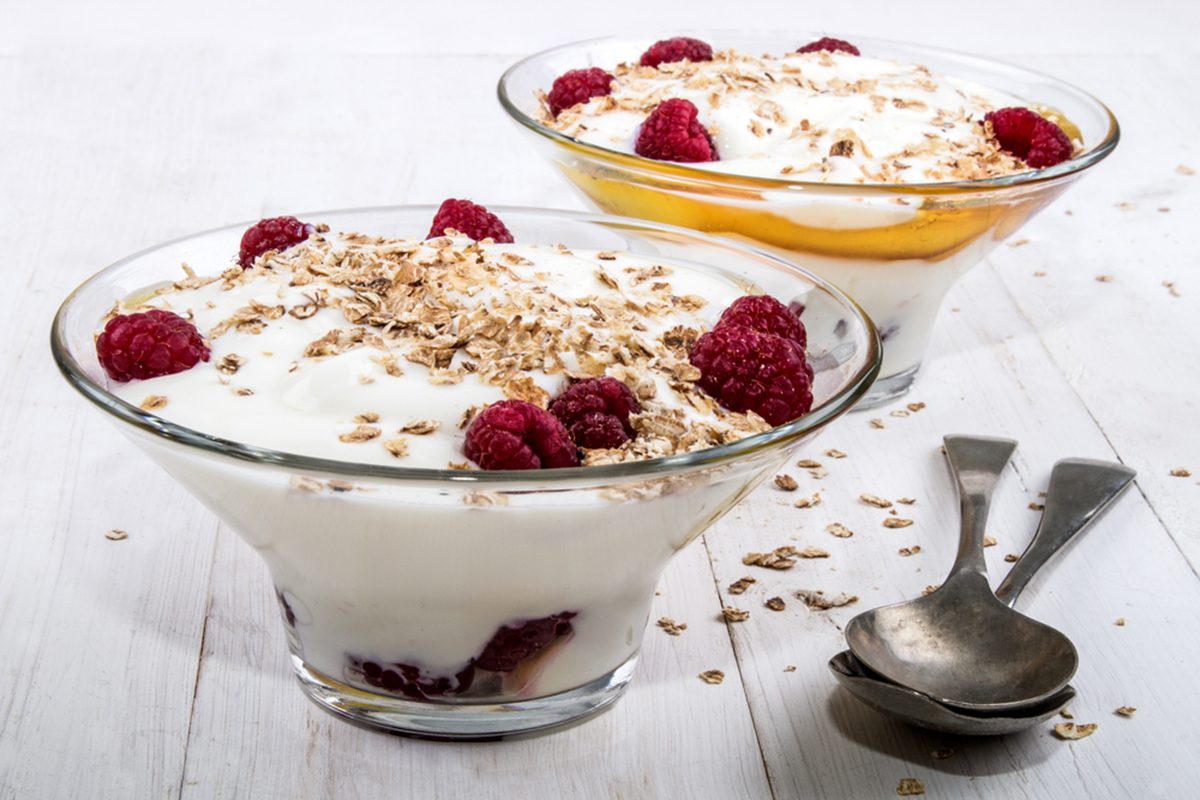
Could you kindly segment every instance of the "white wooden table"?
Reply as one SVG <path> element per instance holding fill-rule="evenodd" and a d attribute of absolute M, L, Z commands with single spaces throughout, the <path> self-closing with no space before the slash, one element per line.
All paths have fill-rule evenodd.
<path fill-rule="evenodd" d="M 829 470 L 819 481 L 794 468 L 803 492 L 823 491 L 824 504 L 804 511 L 772 486 L 760 489 L 672 564 L 653 612 L 689 623 L 679 638 L 649 628 L 637 679 L 614 711 L 552 737 L 483 745 L 432 744 L 377 735 L 338 722 L 306 701 L 292 679 L 267 575 L 249 548 L 128 444 L 55 374 L 46 343 L 51 314 L 69 289 L 98 268 L 145 245 L 230 221 L 292 211 L 472 197 L 486 204 L 578 205 L 493 101 L 494 78 L 517 56 L 562 41 L 609 33 L 676 30 L 677 5 L 608 0 L 591 13 L 574 4 L 458 2 L 414 9 L 383 1 L 349 8 L 303 1 L 274 12 L 234 2 L 79 4 L 61 1 L 4 5 L 0 25 L 0 251 L 10 283 L 0 305 L 0 798 L 597 797 L 891 797 L 902 777 L 920 778 L 929 797 L 1185 797 L 1200 794 L 1200 579 L 1200 404 L 1200 174 L 1200 133 L 1196 4 L 1099 2 L 1071 12 L 1038 0 L 998 3 L 927 2 L 904 9 L 884 0 L 839 4 L 692 2 L 688 26 L 805 27 L 930 42 L 1023 62 L 1091 89 L 1114 107 L 1126 135 L 1115 155 L 973 272 L 951 293 L 913 400 L 928 404 L 910 417 L 856 413 L 836 423 L 808 452 Z M 1140 471 L 1136 489 L 1027 595 L 1025 610 L 1072 635 L 1081 653 L 1075 720 L 1101 723 L 1093 737 L 1072 743 L 1053 738 L 1049 725 L 1001 740 L 973 741 L 919 732 L 875 715 L 837 688 L 824 663 L 842 644 L 840 628 L 858 610 L 911 596 L 940 579 L 954 552 L 955 507 L 936 445 L 947 431 L 1013 436 L 1022 443 L 993 513 L 1000 544 L 987 552 L 994 575 L 1028 542 L 1039 516 L 1029 509 L 1058 457 L 1118 458 Z M 724 587 L 745 573 L 741 553 L 792 543 L 821 545 L 833 556 L 778 573 L 759 570 L 751 592 L 729 598 Z M 857 605 L 815 614 L 795 601 L 772 613 L 761 602 L 805 587 L 860 595 Z M 916 498 L 909 529 L 881 528 L 882 512 L 857 501 L 860 492 Z M 716 618 L 723 600 L 751 610 L 750 620 L 728 626 Z M 858 533 L 843 541 L 823 531 L 834 520 Z M 728 674 L 718 687 L 696 678 L 711 667 Z M 130 531 L 126 541 L 105 540 L 111 527 Z M 1139 708 L 1131 720 L 1113 714 L 1123 704 Z"/>

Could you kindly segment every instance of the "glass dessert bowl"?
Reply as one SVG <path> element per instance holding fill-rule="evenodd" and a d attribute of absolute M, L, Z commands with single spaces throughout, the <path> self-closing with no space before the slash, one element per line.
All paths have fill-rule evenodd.
<path fill-rule="evenodd" d="M 308 697 L 337 716 L 374 728 L 431 738 L 482 739 L 549 729 L 597 712 L 617 699 L 631 678 L 658 579 L 673 554 L 702 533 L 824 426 L 862 399 L 879 371 L 879 339 L 869 318 L 838 289 L 782 260 L 739 244 L 672 227 L 605 216 L 511 208 L 497 210 L 520 242 L 562 243 L 573 249 L 628 252 L 685 270 L 698 270 L 767 293 L 802 310 L 813 373 L 811 411 L 794 420 L 719 446 L 648 460 L 555 469 L 492 471 L 414 467 L 305 455 L 226 439 L 178 424 L 121 397 L 98 360 L 96 335 L 113 304 L 178 279 L 179 264 L 229 266 L 245 225 L 224 228 L 170 242 L 122 260 L 87 280 L 65 301 L 54 321 L 51 342 L 55 360 L 70 384 L 114 419 L 123 432 L 261 554 L 273 580 L 295 673 Z M 389 236 L 420 235 L 433 215 L 433 207 L 394 207 L 307 215 L 338 230 Z"/>
<path fill-rule="evenodd" d="M 875 405 L 906 393 L 915 378 L 944 296 L 960 276 L 1115 148 L 1120 134 L 1116 120 L 1102 103 L 1079 89 L 1036 72 L 951 51 L 856 37 L 852 40 L 865 56 L 927 66 L 934 73 L 968 81 L 1031 105 L 1081 143 L 1069 159 L 1050 167 L 979 179 L 896 182 L 849 182 L 841 172 L 828 181 L 755 169 L 756 174 L 725 173 L 718 164 L 680 163 L 636 156 L 630 143 L 597 144 L 598 135 L 586 132 L 590 142 L 551 127 L 543 99 L 558 77 L 569 71 L 594 67 L 611 72 L 620 64 L 633 62 L 655 39 L 604 38 L 565 45 L 530 56 L 506 70 L 497 87 L 501 105 L 592 206 L 604 212 L 667 223 L 754 244 L 826 278 L 859 302 L 877 324 L 885 344 L 881 376 L 860 407 Z M 681 34 L 739 53 L 783 55 L 818 37 L 808 33 L 692 31 Z M 697 96 L 701 124 L 706 116 L 705 102 Z M 709 136 L 719 152 L 721 129 Z"/>

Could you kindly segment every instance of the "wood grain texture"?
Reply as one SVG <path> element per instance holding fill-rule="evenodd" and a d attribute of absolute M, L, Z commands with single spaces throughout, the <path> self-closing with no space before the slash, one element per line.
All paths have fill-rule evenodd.
<path fill-rule="evenodd" d="M 44 343 L 53 309 L 73 286 L 106 263 L 162 240 L 241 219 L 312 209 L 437 201 L 452 194 L 494 203 L 578 207 L 576 199 L 494 104 L 494 78 L 518 53 L 623 28 L 668 29 L 669 10 L 616 1 L 605 31 L 517 2 L 506 15 L 447 28 L 440 10 L 371 2 L 337 14 L 302 1 L 271 37 L 261 35 L 265 11 L 220 0 L 202 17 L 139 0 L 95 11 L 64 3 L 22 4 L 0 26 L 0 245 L 14 290 L 0 295 L 0 775 L 0 797 L 831 797 L 893 796 L 900 777 L 920 777 L 930 797 L 1180 797 L 1196 786 L 1195 620 L 1200 616 L 1200 440 L 1192 430 L 1200 381 L 1196 322 L 1200 306 L 1200 176 L 1177 173 L 1179 163 L 1200 172 L 1200 117 L 1186 90 L 1200 65 L 1192 38 L 1200 8 L 1153 2 L 1136 15 L 1104 3 L 1085 16 L 1028 0 L 1017 2 L 1013 17 L 1041 20 L 997 39 L 981 15 L 947 2 L 910 21 L 876 0 L 822 10 L 822 27 L 949 45 L 1026 62 L 1096 92 L 1115 108 L 1126 137 L 1114 156 L 967 277 L 948 299 L 915 395 L 927 408 L 904 418 L 877 411 L 841 419 L 806 453 L 829 469 L 820 481 L 793 467 L 800 491 L 758 490 L 670 567 L 654 611 L 690 623 L 681 638 L 648 629 L 637 678 L 615 710 L 550 738 L 471 746 L 427 744 L 372 734 L 338 722 L 304 700 L 290 675 L 269 583 L 255 555 L 125 441 L 57 376 Z M 1117 458 L 1139 470 L 1137 489 L 1030 589 L 1021 608 L 1070 634 L 1081 651 L 1076 720 L 1102 723 L 1093 738 L 1067 744 L 1042 729 L 996 741 L 950 739 L 887 722 L 840 691 L 823 665 L 842 645 L 840 626 L 858 610 L 912 596 L 939 580 L 952 559 L 957 519 L 937 444 L 947 431 L 1015 436 L 1022 444 L 995 506 L 989 562 L 996 580 L 1036 527 L 1035 501 L 1055 458 Z M 741 554 L 784 544 L 817 544 L 832 555 L 779 573 L 742 566 Z M 910 528 L 882 528 L 884 512 L 856 501 L 859 493 L 916 497 Z M 803 588 L 859 594 L 857 604 L 818 614 L 791 596 Z M 701 0 L 690 25 L 728 25 L 727 4 Z M 790 20 L 795 11 L 778 3 L 750 2 L 749 17 Z M 722 601 L 752 611 L 746 623 L 718 622 Z M 746 595 L 725 595 L 728 582 L 750 572 L 760 580 Z M 823 505 L 796 510 L 796 496 L 820 489 Z M 695 678 L 709 667 L 728 673 L 720 687 Z M 823 527 L 843 521 L 856 536 L 836 540 Z M 1111 714 L 1126 703 L 1140 708 L 1133 720 Z M 777 613 L 761 605 L 776 594 L 789 606 Z M 123 542 L 103 538 L 111 527 L 130 531 Z M 930 751 L 948 745 L 956 754 L 936 761 Z"/>

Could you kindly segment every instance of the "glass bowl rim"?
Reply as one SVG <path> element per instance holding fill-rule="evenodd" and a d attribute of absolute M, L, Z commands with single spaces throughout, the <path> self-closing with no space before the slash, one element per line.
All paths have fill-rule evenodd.
<path fill-rule="evenodd" d="M 793 421 L 730 443 L 683 454 L 616 464 L 536 470 L 464 470 L 390 466 L 301 455 L 219 438 L 166 420 L 122 400 L 92 380 L 70 350 L 65 337 L 66 313 L 81 293 L 128 264 L 170 246 L 222 232 L 244 231 L 254 220 L 220 226 L 155 244 L 122 258 L 88 277 L 63 300 L 52 321 L 50 341 L 52 356 L 67 382 L 103 411 L 145 433 L 218 456 L 297 471 L 413 482 L 445 481 L 464 484 L 519 483 L 529 485 L 555 484 L 567 489 L 572 484 L 591 485 L 664 476 L 727 463 L 749 455 L 783 446 L 819 429 L 851 409 L 864 396 L 876 378 L 882 362 L 882 343 L 873 321 L 854 300 L 832 284 L 793 263 L 758 248 L 684 228 L 613 215 L 519 206 L 491 206 L 496 214 L 538 216 L 581 223 L 597 223 L 610 227 L 681 235 L 701 243 L 739 250 L 794 270 L 852 312 L 866 331 L 868 348 L 863 366 L 843 381 L 843 387 L 821 405 Z M 295 215 L 301 218 L 384 212 L 425 212 L 431 219 L 437 205 L 387 205 L 324 210 Z"/>
<path fill-rule="evenodd" d="M 1074 85 L 1045 73 L 1007 62 L 947 48 L 881 38 L 850 36 L 855 42 L 907 48 L 931 55 L 974 62 L 982 66 L 1019 72 L 1077 94 L 1097 107 L 1108 119 L 1108 130 L 1100 142 L 1068 160 L 1050 167 L 990 178 L 955 181 L 890 184 L 827 182 L 761 177 L 703 169 L 680 163 L 660 161 L 588 143 L 549 128 L 520 109 L 509 94 L 508 85 L 513 74 L 523 67 L 562 51 L 605 44 L 640 42 L 649 37 L 605 36 L 565 43 L 528 55 L 508 67 L 500 77 L 496 90 L 499 103 L 509 116 L 520 125 L 559 145 L 582 151 L 593 157 L 632 169 L 695 182 L 741 189 L 758 188 L 766 190 L 799 189 L 915 194 L 932 194 L 981 191 L 1042 184 L 1076 174 L 1100 162 L 1114 150 L 1120 139 L 1120 127 L 1111 109 L 1092 94 Z M 802 42 L 806 36 L 820 35 L 810 31 L 758 31 L 742 29 L 699 29 L 673 32 L 674 36 L 689 35 L 706 37 L 764 35 L 794 38 Z"/>

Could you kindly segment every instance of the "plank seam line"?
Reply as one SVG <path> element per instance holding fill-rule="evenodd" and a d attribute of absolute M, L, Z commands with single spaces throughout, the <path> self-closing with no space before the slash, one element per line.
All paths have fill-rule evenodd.
<path fill-rule="evenodd" d="M 1083 396 L 1054 356 L 1053 352 L 1047 345 L 1040 332 L 994 264 L 989 257 L 984 259 L 984 264 L 1000 284 L 1014 306 L 1036 338 L 1039 345 L 1050 361 L 1060 372 L 1070 391 L 1076 398 L 1110 449 L 1120 462 L 1128 466 L 1117 447 L 1093 412 Z M 1195 577 L 1200 581 L 1200 572 L 1185 551 L 1171 529 L 1166 523 L 1141 485 L 1140 481 L 1135 478 L 1134 485 L 1148 508 Z"/>
<path fill-rule="evenodd" d="M 220 525 L 218 524 L 214 537 L 213 548 L 210 561 L 210 575 L 208 583 L 202 628 L 199 646 L 197 664 L 192 699 L 190 704 L 188 722 L 184 745 L 184 751 L 177 797 L 182 797 L 187 774 L 187 767 L 191 741 L 192 727 L 195 715 L 198 694 L 204 663 L 207 632 L 213 601 L 213 584 L 216 573 L 216 555 L 220 534 Z"/>
<path fill-rule="evenodd" d="M 756 745 L 759 751 L 764 774 L 772 800 L 776 800 L 777 795 L 763 745 L 759 729 L 759 721 L 756 717 L 741 663 L 741 654 L 730 622 L 727 619 L 724 623 L 734 657 L 734 662 L 738 672 L 739 681 L 742 686 L 755 737 Z M 706 555 L 711 577 L 720 602 L 724 608 L 724 598 L 721 594 L 719 581 L 713 563 L 712 554 L 707 541 L 707 533 L 701 539 Z"/>

